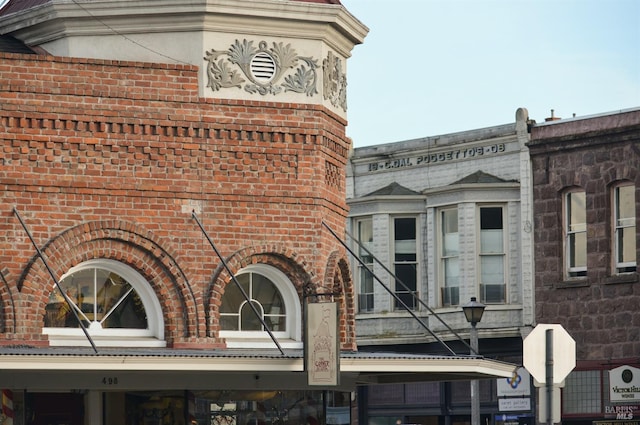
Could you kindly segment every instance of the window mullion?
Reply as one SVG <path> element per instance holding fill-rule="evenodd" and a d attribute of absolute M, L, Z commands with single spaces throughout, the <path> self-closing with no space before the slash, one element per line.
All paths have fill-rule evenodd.
<path fill-rule="evenodd" d="M 100 320 L 101 325 L 117 308 L 121 303 L 125 301 L 128 296 L 133 290 L 132 286 L 115 304 L 107 313 L 105 313 L 101 321 Z"/>

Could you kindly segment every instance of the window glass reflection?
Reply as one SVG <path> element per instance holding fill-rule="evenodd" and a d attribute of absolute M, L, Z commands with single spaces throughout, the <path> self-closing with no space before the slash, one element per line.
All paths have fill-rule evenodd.
<path fill-rule="evenodd" d="M 119 328 L 140 329 L 148 329 L 147 317 L 143 304 L 137 292 L 123 277 L 106 269 L 94 268 L 86 268 L 78 271 L 67 276 L 59 282 L 61 290 L 66 294 L 67 300 L 56 286 L 50 293 L 44 320 L 44 327 L 81 327 L 72 310 L 74 310 L 84 326 L 93 329 Z"/>

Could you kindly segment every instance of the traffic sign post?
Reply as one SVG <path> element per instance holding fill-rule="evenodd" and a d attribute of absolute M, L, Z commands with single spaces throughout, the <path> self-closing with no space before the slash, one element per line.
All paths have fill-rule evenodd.
<path fill-rule="evenodd" d="M 575 341 L 560 324 L 538 324 L 523 341 L 523 363 L 525 367 L 534 378 L 537 386 L 546 385 L 546 397 L 541 397 L 541 401 L 546 398 L 545 413 L 539 417 L 546 419 L 547 424 L 551 425 L 555 422 L 559 422 L 559 415 L 554 413 L 554 400 L 559 394 L 558 387 L 575 366 L 576 360 L 576 352 Z M 554 396 L 557 390 L 558 395 Z"/>
<path fill-rule="evenodd" d="M 561 419 L 560 407 L 561 403 L 560 391 L 561 385 L 554 385 L 550 387 L 552 388 L 552 406 L 548 406 L 549 400 L 549 388 L 538 388 L 539 400 L 538 419 L 540 423 L 544 422 L 549 423 L 549 412 L 551 412 L 551 423 L 558 423 Z"/>

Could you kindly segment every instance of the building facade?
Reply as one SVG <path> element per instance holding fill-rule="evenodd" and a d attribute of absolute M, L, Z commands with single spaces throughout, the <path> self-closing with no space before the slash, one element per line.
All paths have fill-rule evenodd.
<path fill-rule="evenodd" d="M 533 220 L 530 161 L 527 147 L 530 123 L 526 109 L 517 109 L 515 123 L 439 136 L 355 149 L 350 157 L 347 175 L 347 196 L 350 209 L 348 229 L 354 253 L 359 257 L 352 262 L 356 294 L 356 333 L 359 350 L 373 351 L 389 349 L 411 352 L 447 352 L 445 345 L 456 353 L 467 352 L 470 327 L 460 308 L 474 298 L 487 306 L 478 326 L 480 354 L 522 364 L 522 340 L 534 324 L 533 269 Z M 469 382 L 449 383 L 415 383 L 363 389 L 360 400 L 370 408 L 363 415 L 372 424 L 416 423 L 428 424 L 469 422 Z M 482 422 L 500 423 L 497 381 L 482 381 L 480 389 Z M 509 412 L 510 416 L 531 417 L 531 403 Z M 524 373 L 521 388 L 529 386 L 528 374 Z"/>
<path fill-rule="evenodd" d="M 346 61 L 354 45 L 361 43 L 368 30 L 336 1 L 116 1 L 11 0 L 0 11 L 0 33 L 31 47 L 25 53 L 0 53 L 0 304 L 0 384 L 3 390 L 3 422 L 19 424 L 201 424 L 350 423 L 356 385 L 384 380 L 386 372 L 412 373 L 426 380 L 460 376 L 509 376 L 512 365 L 466 356 L 446 358 L 396 354 L 378 356 L 358 354 L 355 333 L 355 297 L 347 252 L 332 232 L 343 235 L 347 218 L 345 171 L 351 144 L 346 135 Z M 312 317 L 309 304 L 321 302 L 337 306 Z M 317 318 L 317 328 L 303 327 Z"/>
<path fill-rule="evenodd" d="M 637 262 L 639 257 L 640 177 L 640 109 L 632 109 L 594 116 L 546 122 L 533 126 L 529 146 L 533 175 L 535 246 L 535 296 L 536 320 L 541 323 L 560 323 L 576 341 L 577 353 L 576 369 L 566 378 L 562 399 L 562 422 L 576 424 L 637 420 L 640 410 L 640 288 Z"/>

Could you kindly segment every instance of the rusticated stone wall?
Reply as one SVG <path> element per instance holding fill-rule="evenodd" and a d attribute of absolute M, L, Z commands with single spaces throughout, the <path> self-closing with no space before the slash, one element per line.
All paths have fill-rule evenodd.
<path fill-rule="evenodd" d="M 624 182 L 635 184 L 636 234 L 640 228 L 640 109 L 578 120 L 559 121 L 532 127 L 530 153 L 532 158 L 535 244 L 535 279 L 536 319 L 538 323 L 561 323 L 576 341 L 578 361 L 610 361 L 637 358 L 640 351 L 640 283 L 637 273 L 616 274 L 613 264 L 613 204 L 612 189 L 616 184 Z M 564 273 L 563 195 L 571 188 L 580 188 L 586 195 L 587 227 L 587 277 L 567 279 Z M 640 255 L 640 243 L 636 243 L 636 250 Z"/>

